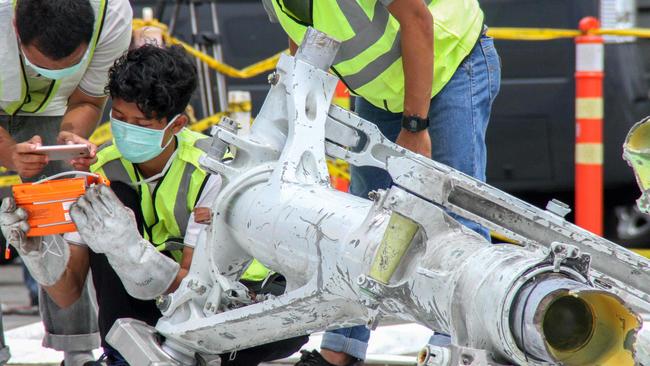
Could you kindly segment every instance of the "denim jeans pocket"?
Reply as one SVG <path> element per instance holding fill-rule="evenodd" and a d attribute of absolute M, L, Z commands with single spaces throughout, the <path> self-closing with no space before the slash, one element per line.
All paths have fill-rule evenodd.
<path fill-rule="evenodd" d="M 489 83 L 490 96 L 493 101 L 500 89 L 501 73 L 501 60 L 494 45 L 494 41 L 491 37 L 485 36 L 481 36 L 480 41 L 481 47 L 488 71 Z"/>

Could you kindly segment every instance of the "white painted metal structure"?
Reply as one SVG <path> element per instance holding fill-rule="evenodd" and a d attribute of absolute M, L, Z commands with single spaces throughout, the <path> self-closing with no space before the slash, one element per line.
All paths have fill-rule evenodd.
<path fill-rule="evenodd" d="M 212 355 L 326 329 L 365 324 L 372 327 L 386 318 L 412 321 L 452 335 L 454 345 L 444 348 L 429 347 L 419 356 L 421 365 L 489 364 L 506 363 L 541 365 L 550 363 L 607 365 L 613 353 L 618 357 L 615 364 L 632 364 L 632 343 L 641 321 L 621 299 L 648 310 L 649 261 L 572 225 L 562 219 L 560 205 L 545 212 L 448 167 L 412 153 L 386 140 L 374 125 L 349 112 L 330 105 L 337 79 L 326 71 L 338 49 L 338 43 L 310 29 L 295 58 L 283 55 L 271 80 L 273 86 L 249 134 L 238 136 L 235 123 L 226 119 L 214 131 L 201 163 L 208 171 L 223 176 L 224 188 L 213 205 L 213 221 L 196 247 L 191 270 L 176 292 L 159 300 L 163 316 L 154 329 L 134 320 L 117 321 L 107 339 L 133 365 L 184 365 L 207 364 Z M 377 192 L 368 201 L 333 189 L 329 183 L 325 154 L 347 160 L 350 164 L 378 166 L 388 171 L 396 184 L 389 190 Z M 253 257 L 287 278 L 287 291 L 283 296 L 250 299 L 246 289 L 236 281 Z M 444 209 L 455 212 L 517 238 L 522 245 L 492 245 L 451 218 Z M 228 163 L 220 161 L 226 146 L 236 147 L 237 157 Z M 153 333 L 163 334 L 166 340 L 162 346 L 157 343 Z M 376 275 L 390 266 L 396 267 L 384 277 Z M 416 227 L 416 235 L 402 235 L 409 227 Z M 444 361 L 430 357 L 434 354 L 445 355 Z M 546 315 L 564 313 L 568 319 Z"/>

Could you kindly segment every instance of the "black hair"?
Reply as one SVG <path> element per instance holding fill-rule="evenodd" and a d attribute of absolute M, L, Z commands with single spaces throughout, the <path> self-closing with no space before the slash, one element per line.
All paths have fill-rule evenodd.
<path fill-rule="evenodd" d="M 70 55 L 82 44 L 89 44 L 92 37 L 95 20 L 94 12 L 89 0 L 18 0 L 15 11 L 16 27 L 21 43 L 25 45 L 33 45 L 46 56 L 54 60 L 60 60 Z"/>
<path fill-rule="evenodd" d="M 179 46 L 161 48 L 154 45 L 145 45 L 139 48 L 131 50 L 116 61 L 109 71 L 109 80 L 105 91 L 114 99 L 121 99 L 130 103 L 135 103 L 147 118 L 161 119 L 165 117 L 169 120 L 184 111 L 197 85 L 197 73 L 193 63 L 183 49 Z"/>

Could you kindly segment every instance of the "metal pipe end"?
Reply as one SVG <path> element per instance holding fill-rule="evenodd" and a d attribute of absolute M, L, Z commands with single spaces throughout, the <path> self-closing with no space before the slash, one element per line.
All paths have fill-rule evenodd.
<path fill-rule="evenodd" d="M 427 345 L 418 352 L 417 358 L 417 366 L 429 366 L 446 365 L 450 363 L 451 357 L 449 348 Z"/>
<path fill-rule="evenodd" d="M 590 290 L 571 292 L 557 297 L 548 307 L 543 319 L 542 328 L 549 353 L 564 365 L 634 365 L 634 341 L 641 324 L 637 316 L 622 303 L 620 299 L 609 293 L 598 291 Z"/>
<path fill-rule="evenodd" d="M 551 274 L 529 281 L 518 294 L 515 304 L 516 314 L 511 319 L 511 328 L 520 349 L 528 355 L 542 361 L 556 363 L 569 366 L 588 365 L 634 365 L 634 343 L 641 324 L 640 318 L 624 304 L 619 297 L 611 293 L 593 288 L 558 274 Z"/>
<path fill-rule="evenodd" d="M 328 70 L 332 64 L 340 46 L 340 42 L 330 37 L 326 34 L 311 27 L 309 27 L 305 34 L 302 42 L 296 54 L 296 58 L 324 71 Z"/>

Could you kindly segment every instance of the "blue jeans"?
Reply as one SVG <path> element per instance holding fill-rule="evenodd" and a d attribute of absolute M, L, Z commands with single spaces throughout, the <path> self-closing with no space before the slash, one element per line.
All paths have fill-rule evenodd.
<path fill-rule="evenodd" d="M 482 35 L 468 57 L 462 62 L 449 82 L 431 101 L 428 115 L 430 120 L 429 132 L 432 143 L 432 159 L 445 164 L 483 181 L 485 180 L 486 160 L 485 136 L 492 104 L 499 91 L 501 74 L 500 61 L 492 39 Z M 364 326 L 359 326 L 326 332 L 320 347 L 348 354 L 364 360 L 370 331 Z M 356 98 L 356 111 L 361 117 L 376 124 L 384 135 L 394 143 L 401 129 L 402 113 L 391 113 L 376 107 L 361 98 Z M 387 171 L 372 167 L 351 167 L 351 194 L 366 198 L 370 191 L 390 188 L 392 181 Z M 488 231 L 476 223 L 452 214 L 461 223 L 489 239 Z"/>

